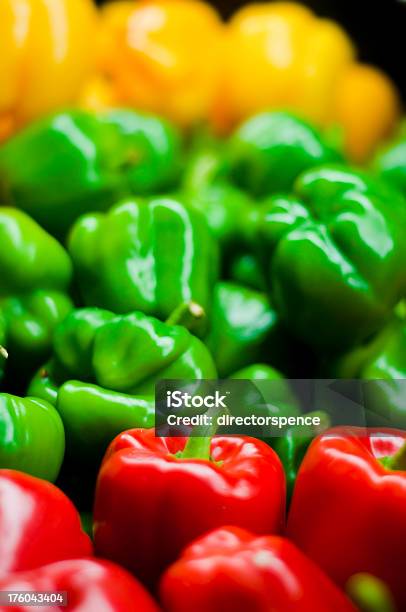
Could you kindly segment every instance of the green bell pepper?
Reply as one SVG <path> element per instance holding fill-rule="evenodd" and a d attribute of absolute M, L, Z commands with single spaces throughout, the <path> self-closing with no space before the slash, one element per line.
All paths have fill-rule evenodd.
<path fill-rule="evenodd" d="M 363 396 L 367 422 L 372 426 L 383 426 L 399 428 L 406 428 L 406 322 L 397 318 L 392 321 L 367 343 L 342 356 L 335 365 L 334 374 L 346 378 L 360 378 L 364 380 L 363 391 Z"/>
<path fill-rule="evenodd" d="M 260 265 L 257 257 L 252 252 L 244 252 L 235 256 L 230 264 L 229 275 L 232 281 L 259 291 L 266 291 L 266 280 L 261 265 Z"/>
<path fill-rule="evenodd" d="M 86 305 L 106 308 L 117 313 L 125 313 L 137 310 L 164 320 L 183 302 L 195 301 L 207 312 L 209 311 L 212 286 L 217 276 L 217 251 L 204 218 L 175 199 L 161 198 L 145 202 L 127 201 L 114 207 L 105 215 L 101 213 L 82 217 L 73 227 L 68 244 L 79 286 Z"/>
<path fill-rule="evenodd" d="M 54 481 L 58 475 L 64 455 L 65 441 L 64 430 L 61 418 L 53 406 L 47 402 L 36 398 L 23 398 L 7 394 L 0 393 L 0 468 L 19 470 L 47 480 Z"/>
<path fill-rule="evenodd" d="M 404 238 L 406 223 L 406 206 L 402 197 L 387 187 L 385 183 L 366 174 L 338 166 L 325 166 L 305 173 L 296 181 L 296 196 L 273 196 L 260 208 L 257 218 L 257 240 L 267 258 L 266 272 L 274 305 L 290 329 L 305 342 L 322 352 L 339 352 L 360 343 L 379 329 L 388 319 L 393 309 L 406 290 L 406 242 Z"/>
<path fill-rule="evenodd" d="M 121 392 L 131 395 L 153 395 L 156 382 L 161 379 L 193 379 L 216 378 L 216 370 L 211 355 L 203 343 L 183 326 L 167 324 L 138 312 L 120 316 L 116 316 L 109 312 L 93 308 L 73 310 L 55 330 L 53 359 L 41 368 L 31 383 L 28 392 L 55 402 L 58 395 L 58 388 L 67 381 L 73 379 L 98 385 L 105 389 Z"/>
<path fill-rule="evenodd" d="M 242 397 L 240 403 L 247 412 L 252 413 L 253 407 L 260 401 L 265 402 L 265 405 L 261 406 L 261 412 L 265 414 L 279 416 L 297 416 L 301 413 L 297 397 L 289 383 L 280 371 L 266 364 L 255 363 L 233 373 L 229 378 L 232 380 L 244 380 L 258 383 L 248 387 L 245 397 Z M 272 438 L 264 437 L 267 442 Z"/>
<path fill-rule="evenodd" d="M 238 127 L 230 139 L 229 146 L 229 157 L 232 175 L 236 184 L 250 192 L 254 196 L 259 197 L 290 190 L 299 174 L 308 169 L 324 163 L 340 161 L 341 157 L 339 153 L 327 144 L 320 133 L 308 123 L 288 112 L 264 112 L 250 118 Z"/>
<path fill-rule="evenodd" d="M 381 149 L 377 154 L 372 164 L 372 168 L 386 180 L 396 187 L 406 196 L 406 123 L 404 123 L 396 138 Z"/>
<path fill-rule="evenodd" d="M 70 380 L 61 386 L 58 393 L 56 407 L 65 426 L 68 459 L 77 462 L 86 461 L 88 466 L 99 463 L 108 445 L 114 437 L 126 429 L 135 428 L 150 428 L 154 426 L 155 410 L 155 404 L 153 396 L 135 396 L 108 390 L 99 386 L 74 380 Z"/>
<path fill-rule="evenodd" d="M 224 145 L 216 141 L 209 141 L 193 152 L 190 157 L 182 181 L 182 194 L 187 205 L 199 211 L 203 214 L 214 237 L 219 241 L 222 251 L 229 255 L 234 250 L 240 246 L 245 219 L 254 205 L 250 197 L 229 182 L 229 167 L 224 151 Z"/>
<path fill-rule="evenodd" d="M 219 243 L 222 251 L 226 257 L 230 257 L 234 251 L 241 247 L 241 241 L 243 237 L 243 229 L 245 221 L 253 207 L 253 203 L 249 197 L 242 191 L 225 181 L 221 181 L 204 187 L 195 191 L 184 192 L 184 198 L 187 205 L 203 214 L 214 237 Z"/>
<path fill-rule="evenodd" d="M 132 427 L 152 427 L 154 423 L 154 384 L 161 379 L 216 379 L 217 373 L 212 358 L 204 344 L 183 326 L 167 324 L 138 312 L 120 316 L 98 309 L 88 308 L 73 310 L 55 331 L 53 356 L 51 362 L 39 370 L 29 388 L 29 392 L 48 399 L 54 403 L 64 422 L 67 440 L 67 454 L 69 459 L 85 458 L 89 460 L 99 461 L 107 445 L 119 432 Z"/>
<path fill-rule="evenodd" d="M 45 359 L 50 351 L 53 332 L 56 326 L 74 308 L 67 294 L 72 274 L 72 266 L 69 256 L 61 245 L 25 213 L 16 209 L 2 207 L 0 211 L 0 242 L 2 246 L 0 253 L 0 308 L 6 335 L 10 366 L 18 366 L 19 369 L 37 367 L 41 361 Z"/>
<path fill-rule="evenodd" d="M 258 360 L 266 354 L 269 361 L 278 353 L 279 342 L 276 338 L 279 330 L 278 317 L 275 311 L 270 304 L 265 294 L 231 282 L 223 281 L 215 285 L 214 290 L 210 329 L 204 340 L 213 357 L 220 377 L 228 376 L 233 372 Z"/>
<path fill-rule="evenodd" d="M 301 426 L 289 427 L 279 437 L 269 437 L 263 438 L 277 453 L 283 464 L 286 476 L 288 502 L 291 498 L 298 470 L 309 445 L 316 435 L 330 427 L 330 419 L 327 413 L 320 411 L 308 413 L 307 416 L 320 416 L 320 426 Z M 280 416 L 298 416 L 301 412 L 298 399 L 287 381 L 279 371 L 265 364 L 253 364 L 231 375 L 230 379 L 242 379 L 254 381 L 272 381 L 272 385 L 268 387 L 271 400 L 268 413 Z M 256 405 L 250 398 L 244 398 L 249 406 Z M 261 391 L 261 382 L 257 390 Z"/>
<path fill-rule="evenodd" d="M 23 209 L 55 236 L 64 237 L 77 216 L 91 211 L 108 209 L 118 198 L 132 194 L 153 194 L 172 187 L 177 179 L 181 156 L 179 135 L 175 129 L 163 119 L 131 111 L 117 110 L 98 115 L 79 110 L 59 113 L 31 124 L 0 148 L 0 193 L 3 200 Z"/>
<path fill-rule="evenodd" d="M 254 363 L 243 368 L 235 372 L 229 376 L 230 379 L 239 380 L 272 380 L 284 380 L 282 373 L 278 370 L 267 364 L 263 363 Z"/>

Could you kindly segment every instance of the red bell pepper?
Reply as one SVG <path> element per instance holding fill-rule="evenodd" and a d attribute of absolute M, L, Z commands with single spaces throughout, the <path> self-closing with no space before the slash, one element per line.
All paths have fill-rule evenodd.
<path fill-rule="evenodd" d="M 381 431 L 353 428 L 330 430 L 313 441 L 302 463 L 297 479 L 288 520 L 288 534 L 304 552 L 323 568 L 343 588 L 352 574 L 367 572 L 381 579 L 392 591 L 400 610 L 406 610 L 405 566 L 406 530 L 406 465 L 402 465 L 406 452 L 406 432 L 391 430 Z M 383 461 L 384 456 L 391 459 Z"/>
<path fill-rule="evenodd" d="M 0 591 L 23 592 L 57 593 L 66 592 L 67 605 L 63 606 L 61 602 L 53 603 L 48 603 L 47 610 L 72 612 L 76 610 L 82 612 L 128 612 L 132 610 L 139 612 L 158 612 L 159 608 L 152 598 L 140 584 L 129 574 L 121 568 L 109 562 L 87 559 L 62 561 L 41 567 L 31 571 L 14 574 L 0 579 Z M 15 606 L 4 608 L 5 612 L 30 612 L 35 604 L 30 606 L 16 603 Z M 41 610 L 41 607 L 35 607 L 36 610 Z"/>
<path fill-rule="evenodd" d="M 211 532 L 187 547 L 179 559 L 163 575 L 160 588 L 162 602 L 166 612 L 271 612 L 355 612 L 356 608 L 329 578 L 290 541 L 278 536 L 258 536 L 235 527 L 227 527 Z"/>
<path fill-rule="evenodd" d="M 261 441 L 251 438 L 239 436 L 204 438 L 190 438 L 187 446 L 185 438 L 155 438 L 153 430 L 131 430 L 119 435 L 110 445 L 100 471 L 96 492 L 94 520 L 96 549 L 99 554 L 122 564 L 149 586 L 153 586 L 164 569 L 175 560 L 184 546 L 203 533 L 225 524 L 234 524 L 261 534 L 278 533 L 284 527 L 285 501 L 285 480 L 282 465 L 274 451 Z"/>
<path fill-rule="evenodd" d="M 0 470 L 0 575 L 12 572 L 32 569 L 51 562 L 82 556 L 89 556 L 92 552 L 92 546 L 89 538 L 81 529 L 80 517 L 71 501 L 55 486 L 48 482 L 24 473 L 12 470 Z"/>

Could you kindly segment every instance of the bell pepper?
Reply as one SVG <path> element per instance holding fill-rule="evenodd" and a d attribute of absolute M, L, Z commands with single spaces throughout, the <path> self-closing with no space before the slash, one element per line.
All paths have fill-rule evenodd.
<path fill-rule="evenodd" d="M 241 436 L 202 438 L 190 438 L 187 444 L 185 438 L 155 438 L 153 430 L 130 430 L 119 435 L 109 447 L 99 474 L 95 498 L 94 527 L 95 543 L 98 554 L 118 562 L 134 572 L 136 576 L 148 585 L 154 585 L 165 568 L 176 559 L 182 548 L 195 538 L 207 531 L 226 524 L 234 524 L 260 534 L 279 532 L 283 528 L 285 500 L 285 484 L 282 466 L 274 451 L 261 441 Z"/>
<path fill-rule="evenodd" d="M 256 363 L 245 367 L 235 372 L 228 379 L 235 380 L 258 381 L 258 385 L 253 385 L 247 388 L 247 392 L 251 397 L 242 398 L 241 405 L 246 409 L 251 410 L 257 401 L 260 395 L 263 402 L 269 398 L 271 402 L 269 406 L 265 405 L 261 406 L 261 411 L 264 410 L 269 414 L 275 414 L 293 416 L 300 414 L 300 409 L 298 399 L 289 383 L 284 377 L 280 371 L 266 364 Z M 234 415 L 236 407 L 234 403 L 232 410 Z M 266 439 L 267 443 L 271 441 Z"/>
<path fill-rule="evenodd" d="M 278 612 L 355 612 L 356 608 L 327 576 L 290 541 L 279 536 L 267 535 L 260 537 L 238 527 L 224 527 L 206 534 L 186 547 L 177 561 L 166 570 L 160 582 L 160 591 L 164 609 L 168 612 L 230 612 L 263 612 L 267 611 Z"/>
<path fill-rule="evenodd" d="M 223 28 L 220 18 L 214 9 L 206 2 L 177 0 L 152 0 L 146 3 L 117 2 L 115 6 L 107 6 L 102 16 L 99 65 L 101 69 L 113 84 L 121 103 L 151 111 L 170 118 L 183 126 L 190 126 L 200 122 L 208 116 L 217 92 L 220 73 L 219 55 L 221 51 Z"/>
<path fill-rule="evenodd" d="M 58 475 L 64 455 L 65 440 L 63 424 L 58 413 L 52 405 L 45 401 L 34 398 L 23 398 L 1 393 L 0 398 L 0 468 L 16 469 L 53 482 Z"/>
<path fill-rule="evenodd" d="M 249 215 L 253 204 L 248 195 L 226 181 L 219 181 L 212 184 L 200 187 L 194 191 L 184 192 L 185 201 L 187 205 L 203 214 L 213 235 L 219 242 L 224 258 L 223 267 L 234 251 L 240 247 L 243 236 L 243 226 L 245 218 Z"/>
<path fill-rule="evenodd" d="M 340 74 L 354 59 L 355 51 L 350 39 L 340 26 L 332 21 L 319 18 L 305 6 L 290 2 L 250 4 L 234 14 L 229 26 L 224 77 L 226 103 L 229 107 L 232 121 L 238 121 L 260 110 L 281 107 L 293 108 L 310 119 L 322 122 L 328 119 L 335 85 Z"/>
<path fill-rule="evenodd" d="M 257 239 L 268 259 L 266 270 L 270 284 L 273 303 L 287 325 L 298 337 L 320 351 L 339 352 L 360 343 L 380 328 L 388 319 L 394 306 L 405 293 L 406 273 L 403 264 L 406 254 L 403 228 L 406 227 L 406 207 L 402 198 L 377 178 L 339 166 L 326 166 L 303 173 L 296 184 L 296 196 L 274 196 L 260 210 L 257 221 Z"/>
<path fill-rule="evenodd" d="M 348 36 L 340 26 L 332 21 L 319 18 L 306 7 L 292 2 L 269 2 L 245 6 L 234 15 L 227 29 L 226 41 L 223 53 L 223 82 L 217 105 L 214 110 L 214 120 L 224 129 L 260 111 L 287 108 L 322 126 L 342 126 L 346 151 L 355 161 L 362 161 L 368 157 L 381 139 L 385 137 L 396 123 L 399 111 L 399 96 L 393 83 L 377 69 L 357 63 L 355 49 Z"/>
<path fill-rule="evenodd" d="M 234 185 L 229 181 L 230 168 L 225 149 L 225 142 L 205 136 L 199 137 L 189 153 L 182 181 L 182 193 L 186 203 L 203 213 L 214 236 L 219 241 L 222 251 L 228 256 L 240 246 L 245 218 L 250 212 L 254 205 L 249 196 Z"/>
<path fill-rule="evenodd" d="M 67 445 L 67 458 L 76 464 L 85 461 L 88 469 L 98 466 L 108 445 L 116 435 L 131 427 L 150 428 L 154 426 L 155 416 L 155 403 L 152 395 L 143 396 L 115 392 L 93 384 L 70 380 L 62 385 L 59 390 L 56 406 L 65 426 Z"/>
<path fill-rule="evenodd" d="M 216 284 L 214 288 L 210 329 L 204 340 L 213 357 L 220 377 L 228 376 L 233 372 L 258 360 L 266 354 L 269 361 L 273 356 L 277 356 L 281 341 L 278 337 L 279 329 L 277 314 L 270 304 L 265 294 L 231 282 L 222 281 Z"/>
<path fill-rule="evenodd" d="M 379 150 L 372 163 L 373 169 L 398 189 L 406 196 L 406 124 L 404 123 L 394 139 L 388 143 Z"/>
<path fill-rule="evenodd" d="M 199 134 L 189 153 L 182 181 L 181 193 L 187 205 L 201 212 L 205 217 L 212 234 L 219 243 L 221 258 L 221 273 L 224 278 L 230 277 L 238 282 L 259 290 L 265 289 L 261 270 L 257 263 L 246 235 L 247 227 L 251 227 L 251 215 L 255 214 L 255 203 L 248 194 L 235 186 L 231 181 L 229 160 L 226 154 L 226 140 L 221 141 L 203 133 Z"/>
<path fill-rule="evenodd" d="M 54 403 L 63 420 L 67 441 L 67 456 L 71 459 L 93 465 L 97 465 L 111 440 L 120 432 L 131 427 L 148 428 L 154 426 L 154 384 L 161 379 L 209 379 L 216 378 L 216 370 L 211 356 L 202 342 L 181 325 L 171 325 L 137 312 L 121 316 L 96 308 L 73 310 L 57 328 L 54 335 L 54 351 L 52 361 L 41 368 L 31 383 L 28 392 Z"/>
<path fill-rule="evenodd" d="M 50 483 L 22 472 L 11 470 L 0 470 L 0 575 L 29 570 L 57 561 L 91 555 L 92 549 L 90 538 L 81 530 L 80 517 L 72 503 L 59 489 Z"/>
<path fill-rule="evenodd" d="M 344 140 L 345 150 L 350 159 L 359 163 L 368 161 L 384 140 L 391 136 L 397 125 L 400 113 L 401 105 L 399 94 L 393 81 L 383 72 L 376 67 L 356 62 L 349 65 L 345 70 L 339 80 L 335 92 L 331 118 L 332 125 L 342 126 L 344 133 Z"/>
<path fill-rule="evenodd" d="M 45 593 L 44 601 L 47 608 L 55 611 L 84 612 L 91 612 L 109 610 L 109 612 L 127 612 L 132 609 L 138 612 L 159 612 L 159 608 L 152 598 L 140 584 L 122 568 L 107 561 L 88 559 L 75 559 L 49 564 L 30 571 L 15 573 L 0 579 L 0 587 L 1 591 L 18 592 L 34 592 Z M 31 606 L 16 603 L 15 605 L 9 604 L 6 609 L 10 612 L 30 612 Z M 46 602 L 52 601 L 50 593 L 66 593 L 66 602 L 56 600 L 49 608 Z"/>
<path fill-rule="evenodd" d="M 315 439 L 304 458 L 297 478 L 289 515 L 287 535 L 338 584 L 343 587 L 351 576 L 359 572 L 367 572 L 384 581 L 390 589 L 400 610 L 404 609 L 406 604 L 403 558 L 406 535 L 405 515 L 406 511 L 406 479 L 405 464 L 406 436 L 404 431 L 394 430 L 369 430 L 353 428 L 349 429 L 333 429 Z"/>
<path fill-rule="evenodd" d="M 77 92 L 93 67 L 93 54 L 94 37 L 97 31 L 97 14 L 92 0 L 54 0 L 50 3 L 46 0 L 2 0 L 0 9 L 0 140 L 7 137 L 22 125 L 53 110 L 70 104 L 75 100 Z"/>
<path fill-rule="evenodd" d="M 259 291 L 266 291 L 266 281 L 261 267 L 254 253 L 248 251 L 237 254 L 232 261 L 229 268 L 229 273 L 230 279 L 236 283 L 246 286 Z"/>
<path fill-rule="evenodd" d="M 279 371 L 266 364 L 252 364 L 230 375 L 231 379 L 254 381 L 260 381 L 257 389 L 253 386 L 248 387 L 245 396 L 241 398 L 241 405 L 243 409 L 252 413 L 253 409 L 264 396 L 270 400 L 268 405 L 260 404 L 259 410 L 264 413 L 275 415 L 296 416 L 301 414 L 299 399 L 295 394 L 293 389 Z M 257 436 L 271 446 L 278 455 L 284 468 L 287 487 L 287 502 L 291 499 L 298 470 L 309 445 L 316 436 L 330 426 L 330 420 L 327 414 L 321 411 L 307 414 L 320 417 L 320 426 L 299 426 L 289 427 L 278 436 L 270 437 L 261 435 Z M 234 402 L 233 407 L 233 414 L 236 414 L 236 406 Z M 266 381 L 273 381 L 267 386 Z M 261 387 L 261 381 L 266 382 Z"/>
<path fill-rule="evenodd" d="M 263 363 L 254 363 L 243 368 L 233 373 L 229 378 L 237 380 L 251 380 L 256 381 L 267 380 L 271 381 L 278 380 L 284 380 L 283 375 L 278 370 L 267 364 Z"/>
<path fill-rule="evenodd" d="M 46 229 L 62 239 L 77 217 L 88 212 L 107 209 L 121 197 L 131 194 L 150 194 L 170 187 L 177 176 L 180 153 L 180 139 L 174 128 L 162 119 L 130 111 L 118 110 L 97 115 L 76 110 L 54 115 L 32 124 L 0 148 L 0 193 L 5 201 L 25 210 Z"/>
<path fill-rule="evenodd" d="M 81 293 L 86 304 L 108 309 L 118 313 L 124 313 L 137 310 L 165 320 L 182 302 L 196 301 L 205 311 L 209 311 L 212 284 L 216 277 L 216 257 L 215 246 L 203 217 L 187 208 L 176 199 L 160 198 L 147 202 L 127 201 L 114 207 L 105 215 L 88 215 L 81 218 L 73 227 L 68 244 Z"/>
<path fill-rule="evenodd" d="M 340 154 L 327 144 L 320 133 L 309 123 L 290 113 L 289 112 L 263 112 L 248 119 L 237 128 L 230 138 L 228 150 L 232 176 L 237 184 L 258 197 L 291 190 L 295 180 L 303 171 L 324 163 L 340 161 Z"/>
<path fill-rule="evenodd" d="M 51 347 L 52 335 L 56 326 L 74 306 L 67 294 L 72 274 L 72 266 L 69 256 L 61 245 L 25 213 L 16 209 L 1 207 L 0 212 L 0 242 L 2 246 L 0 253 L 0 308 L 5 325 L 10 366 L 21 368 L 25 366 L 29 371 L 47 357 Z"/>
<path fill-rule="evenodd" d="M 298 416 L 301 412 L 298 399 L 289 383 L 279 371 L 266 364 L 256 363 L 245 367 L 232 374 L 229 378 L 233 380 L 243 380 L 252 383 L 241 389 L 240 395 L 236 398 L 233 392 L 233 402 L 231 411 L 233 415 L 248 416 L 254 413 L 263 416 Z M 260 426 L 257 432 L 253 430 L 251 434 L 264 441 L 275 449 L 279 439 L 278 437 L 268 437 Z M 285 467 L 284 458 L 278 454 Z"/>
<path fill-rule="evenodd" d="M 95 308 L 74 309 L 57 328 L 54 337 L 54 362 L 58 376 L 57 383 L 61 383 L 73 378 L 82 379 L 114 391 L 133 394 L 153 394 L 155 382 L 163 378 L 182 378 L 186 379 L 215 378 L 216 371 L 210 354 L 201 341 L 190 333 L 184 326 L 165 323 L 139 312 L 134 312 L 127 315 L 117 315 Z"/>
<path fill-rule="evenodd" d="M 406 428 L 406 407 L 405 403 L 406 391 L 406 323 L 399 318 L 395 318 L 368 342 L 341 357 L 336 364 L 333 373 L 344 378 L 361 378 L 366 382 L 362 385 L 363 393 L 363 400 L 368 424 L 372 426 L 384 426 Z"/>

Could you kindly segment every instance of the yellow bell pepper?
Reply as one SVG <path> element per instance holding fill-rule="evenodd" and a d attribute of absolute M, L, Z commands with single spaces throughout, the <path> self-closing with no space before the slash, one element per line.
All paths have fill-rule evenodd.
<path fill-rule="evenodd" d="M 354 58 L 355 52 L 350 40 L 339 26 L 333 22 L 317 18 L 310 10 L 299 4 L 277 2 L 272 4 L 249 5 L 236 13 L 229 24 L 225 72 L 224 77 L 231 121 L 236 122 L 264 108 L 285 107 L 299 110 L 308 117 L 318 122 L 326 121 L 337 73 Z"/>
<path fill-rule="evenodd" d="M 362 160 L 371 152 L 381 138 L 396 121 L 396 92 L 390 81 L 377 72 L 356 63 L 356 53 L 351 41 L 342 28 L 332 21 L 319 18 L 302 5 L 288 2 L 247 5 L 235 14 L 228 27 L 221 100 L 214 112 L 214 119 L 217 124 L 231 126 L 253 113 L 270 108 L 285 108 L 293 110 L 322 126 L 328 126 L 337 122 L 343 126 L 346 150 L 356 160 Z M 374 105 L 367 103 L 374 98 Z"/>
<path fill-rule="evenodd" d="M 352 63 L 342 74 L 337 84 L 332 112 L 332 121 L 344 127 L 347 153 L 355 161 L 361 162 L 367 159 L 379 143 L 389 137 L 400 115 L 400 103 L 398 94 L 392 81 L 381 71 L 373 67 L 358 63 Z"/>
<path fill-rule="evenodd" d="M 13 131 L 28 121 L 63 105 L 71 103 L 76 97 L 78 90 L 92 66 L 92 51 L 94 34 L 97 30 L 97 13 L 92 0 L 1 0 L 0 5 L 0 138 L 5 138 Z"/>
<path fill-rule="evenodd" d="M 215 10 L 205 3 L 197 0 L 147 0 L 143 2 L 133 2 L 127 1 L 114 3 L 102 12 L 102 27 L 99 47 L 102 70 L 111 79 L 118 99 L 124 103 L 163 115 L 183 126 L 188 126 L 207 118 L 218 87 L 220 46 L 222 41 L 223 25 Z"/>

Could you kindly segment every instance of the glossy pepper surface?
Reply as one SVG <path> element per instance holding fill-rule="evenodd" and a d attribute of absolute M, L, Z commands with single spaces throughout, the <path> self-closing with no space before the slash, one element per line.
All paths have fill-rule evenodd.
<path fill-rule="evenodd" d="M 74 559 L 66 561 L 60 561 L 26 572 L 21 572 L 0 578 L 0 589 L 10 591 L 30 591 L 54 593 L 61 592 L 66 592 L 67 604 L 54 604 L 51 609 L 55 611 L 90 612 L 109 610 L 111 612 L 127 612 L 132 609 L 138 612 L 159 612 L 159 608 L 152 598 L 138 582 L 123 569 L 107 561 L 88 559 Z M 32 607 L 21 605 L 6 608 L 12 612 L 29 612 Z"/>
<path fill-rule="evenodd" d="M 324 573 L 293 544 L 287 539 L 275 535 L 258 536 L 237 527 L 223 527 L 203 536 L 185 548 L 179 559 L 164 573 L 160 585 L 161 598 L 168 612 L 226 612 L 294 612 L 355 612 L 355 607 Z"/>
<path fill-rule="evenodd" d="M 148 428 L 154 426 L 154 403 L 153 399 L 155 383 L 160 379 L 185 379 L 216 378 L 216 370 L 211 355 L 202 342 L 181 325 L 170 325 L 138 312 L 120 316 L 116 316 L 111 312 L 95 308 L 73 310 L 55 331 L 53 359 L 38 371 L 29 388 L 29 393 L 48 400 L 55 404 L 63 420 L 66 432 L 69 457 L 84 458 L 89 462 L 100 460 L 108 444 L 120 432 L 131 427 Z"/>
<path fill-rule="evenodd" d="M 405 253 L 404 231 L 406 227 L 406 209 L 404 200 L 381 181 L 362 173 L 337 166 L 327 166 L 305 172 L 296 183 L 296 196 L 276 196 L 260 209 L 258 221 L 258 238 L 269 258 L 266 266 L 273 302 L 290 329 L 301 339 L 322 351 L 338 351 L 361 342 L 385 323 L 395 305 L 404 294 L 406 277 L 403 264 Z"/>
<path fill-rule="evenodd" d="M 73 307 L 67 293 L 71 282 L 72 268 L 70 259 L 63 247 L 24 212 L 12 208 L 2 207 L 0 211 L 0 242 L 2 246 L 0 256 L 0 306 L 5 324 L 9 360 L 20 366 L 24 363 L 31 367 L 47 356 L 51 346 L 52 334 L 55 327 Z"/>
<path fill-rule="evenodd" d="M 88 212 L 107 209 L 120 198 L 132 194 L 151 194 L 170 187 L 176 179 L 180 154 L 180 139 L 176 129 L 160 118 L 131 111 L 119 110 L 98 114 L 75 110 L 54 115 L 32 124 L 0 148 L 0 192 L 5 200 L 23 209 L 53 234 L 63 238 L 77 217 Z"/>
<path fill-rule="evenodd" d="M 93 66 L 93 43 L 97 28 L 97 15 L 93 2 L 89 0 L 54 0 L 50 3 L 46 0 L 2 0 L 0 9 L 0 140 L 10 135 L 23 124 L 60 107 L 71 104 L 76 98 L 78 90 L 87 77 Z"/>
<path fill-rule="evenodd" d="M 181 189 L 186 203 L 203 214 L 213 235 L 219 242 L 225 263 L 235 252 L 241 249 L 241 241 L 244 237 L 244 231 L 246 220 L 255 204 L 248 194 L 237 187 L 230 180 L 230 165 L 226 150 L 226 142 L 207 137 L 201 138 L 202 142 L 197 142 L 189 154 L 182 180 Z"/>
<path fill-rule="evenodd" d="M 405 321 L 396 317 L 368 342 L 341 357 L 338 361 L 334 374 L 340 376 L 350 378 L 360 378 L 364 380 L 363 389 L 363 397 L 368 423 L 372 425 L 405 428 L 406 424 L 406 408 L 405 404 L 406 390 L 406 326 Z"/>
<path fill-rule="evenodd" d="M 278 370 L 266 364 L 257 363 L 248 366 L 234 373 L 229 377 L 233 379 L 251 381 L 252 385 L 248 386 L 246 392 L 239 399 L 244 412 L 279 416 L 294 417 L 302 414 L 299 399 L 295 393 L 294 389 Z M 264 431 L 259 432 L 258 437 L 262 439 L 274 449 L 281 461 L 285 472 L 287 491 L 287 500 L 290 501 L 299 468 L 308 447 L 317 434 L 325 430 L 331 424 L 328 415 L 322 411 L 309 413 L 305 416 L 319 417 L 320 421 L 319 425 L 314 425 L 293 426 L 279 432 L 279 435 L 264 435 Z M 233 415 L 238 411 L 235 401 L 233 405 Z"/>
<path fill-rule="evenodd" d="M 60 416 L 53 406 L 46 401 L 35 398 L 23 398 L 7 394 L 0 394 L 0 468 L 15 469 L 47 480 L 54 481 L 58 474 L 63 460 L 65 443 L 64 429 Z"/>
<path fill-rule="evenodd" d="M 92 548 L 89 537 L 81 530 L 80 518 L 71 501 L 56 487 L 50 483 L 21 472 L 12 470 L 0 470 L 0 575 L 29 570 L 56 561 L 92 555 Z"/>
<path fill-rule="evenodd" d="M 269 357 L 272 353 L 277 354 L 279 346 L 277 336 L 279 327 L 278 315 L 270 304 L 265 294 L 231 282 L 223 281 L 216 284 L 214 288 L 210 328 L 205 338 L 205 342 L 213 357 L 220 376 L 227 376 L 239 369 L 261 359 L 267 352 Z M 273 347 L 272 337 L 276 341 Z"/>
<path fill-rule="evenodd" d="M 231 173 L 238 185 L 247 190 L 257 197 L 290 190 L 299 174 L 308 169 L 324 163 L 334 162 L 340 160 L 340 154 L 330 146 L 323 138 L 321 133 L 309 123 L 290 113 L 289 112 L 266 112 L 253 116 L 240 125 L 231 136 L 228 149 L 230 168 Z"/>
<path fill-rule="evenodd" d="M 81 218 L 74 226 L 69 239 L 69 248 L 82 295 L 87 305 L 106 308 L 119 314 L 138 310 L 165 320 L 181 303 L 193 301 L 209 312 L 212 284 L 216 277 L 216 256 L 215 247 L 204 218 L 186 207 L 178 199 L 160 198 L 146 202 L 128 201 L 114 207 L 105 215 L 91 215 Z"/>
<path fill-rule="evenodd" d="M 233 392 L 233 403 L 230 411 L 233 415 L 244 416 L 254 415 L 268 417 L 278 416 L 295 417 L 301 414 L 299 401 L 289 383 L 278 370 L 266 364 L 255 363 L 241 369 L 229 376 L 229 380 L 245 380 L 245 387 L 236 388 L 239 394 Z M 260 426 L 256 430 L 250 430 L 251 434 L 275 448 L 277 444 L 286 438 L 269 437 L 270 430 Z M 287 492 L 290 493 L 290 476 L 286 462 L 286 455 L 278 449 L 277 453 L 282 462 L 287 478 Z M 278 435 L 282 435 L 281 430 Z"/>
<path fill-rule="evenodd" d="M 56 372 L 54 383 L 59 384 L 73 378 L 95 383 L 107 389 L 130 394 L 153 394 L 155 382 L 162 378 L 189 378 L 194 379 L 215 377 L 216 371 L 210 354 L 202 342 L 181 325 L 172 325 L 147 316 L 140 312 L 134 312 L 127 315 L 115 315 L 111 312 L 95 308 L 74 309 L 56 329 L 54 339 L 54 357 L 51 372 Z"/>
<path fill-rule="evenodd" d="M 98 479 L 94 514 L 96 547 L 100 555 L 122 563 L 147 584 L 154 584 L 165 567 L 175 560 L 182 548 L 192 540 L 209 530 L 230 523 L 252 530 L 256 533 L 276 533 L 284 526 L 285 485 L 283 470 L 277 455 L 261 441 L 240 436 L 211 438 L 210 458 L 183 457 L 176 454 L 185 448 L 185 438 L 155 438 L 153 430 L 131 430 L 120 435 L 114 440 L 105 457 Z"/>
<path fill-rule="evenodd" d="M 406 196 L 406 125 L 404 122 L 399 132 L 393 140 L 380 149 L 373 161 L 373 168 L 376 171 L 389 182 L 391 183 Z"/>
<path fill-rule="evenodd" d="M 359 572 L 367 572 L 383 580 L 391 590 L 400 609 L 405 607 L 404 572 L 403 559 L 406 530 L 404 518 L 406 510 L 406 474 L 400 453 L 404 452 L 406 442 L 405 433 L 399 430 L 367 430 L 354 428 L 350 430 L 333 429 L 315 439 L 304 458 L 297 479 L 288 520 L 288 536 L 336 582 L 343 587 L 351 576 Z M 392 458 L 392 467 L 383 465 L 379 460 L 388 457 Z"/>

